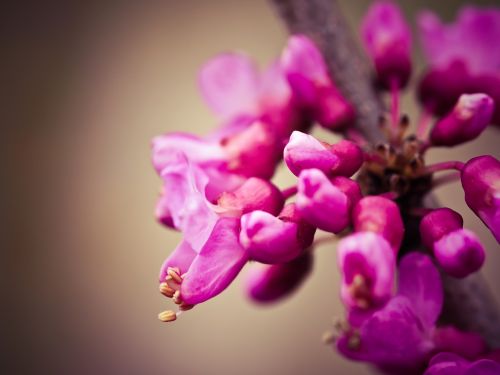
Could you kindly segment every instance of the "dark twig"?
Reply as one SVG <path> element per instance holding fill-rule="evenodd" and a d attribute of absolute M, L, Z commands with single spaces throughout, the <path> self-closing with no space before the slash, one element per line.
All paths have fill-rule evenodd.
<path fill-rule="evenodd" d="M 373 143 L 383 141 L 384 137 L 378 126 L 378 120 L 384 109 L 373 86 L 367 61 L 361 54 L 335 0 L 270 0 L 291 33 L 302 33 L 313 39 L 324 56 L 335 82 L 344 95 L 355 107 L 357 114 L 357 127 L 367 140 Z M 445 303 L 441 319 L 443 323 L 455 325 L 465 330 L 477 332 L 483 335 L 491 347 L 500 347 L 500 314 L 496 303 L 484 279 L 478 273 L 463 280 L 458 280 L 444 275 Z M 413 248 L 419 247 L 417 232 L 414 225 L 409 237 Z"/>

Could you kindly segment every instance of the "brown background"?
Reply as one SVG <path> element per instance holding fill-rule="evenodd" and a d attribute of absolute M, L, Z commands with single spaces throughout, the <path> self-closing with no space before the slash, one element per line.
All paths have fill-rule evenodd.
<path fill-rule="evenodd" d="M 2 228 L 2 254 L 1 372 L 12 374 L 102 374 L 106 373 L 143 374 L 327 374 L 368 374 L 368 368 L 345 361 L 320 342 L 321 333 L 328 328 L 332 317 L 343 314 L 338 299 L 338 279 L 333 245 L 318 248 L 314 274 L 296 296 L 275 307 L 258 308 L 245 300 L 238 281 L 221 296 L 201 306 L 167 327 L 158 322 L 155 314 L 171 305 L 157 293 L 156 276 L 162 261 L 177 243 L 180 235 L 163 229 L 153 221 L 153 207 L 160 184 L 149 163 L 149 139 L 165 131 L 181 130 L 204 134 L 216 121 L 198 96 L 195 79 L 197 70 L 204 61 L 219 52 L 232 49 L 245 50 L 263 65 L 278 55 L 287 35 L 265 1 L 208 1 L 120 2 L 115 1 L 81 2 L 80 6 L 63 2 L 12 6 L 2 10 L 5 47 L 2 71 L 2 118 L 2 213 L 6 213 Z M 491 235 L 467 209 L 458 183 L 438 190 L 440 201 L 464 213 L 467 225 L 478 232 L 489 249 L 484 273 L 495 288 L 499 281 L 500 252 Z M 455 149 L 429 152 L 431 161 L 468 158 L 477 154 L 491 153 L 499 157 L 499 132 L 490 128 L 475 142 Z M 461 3 L 454 1 L 424 1 L 417 6 L 433 8 L 449 20 Z M 340 1 L 352 25 L 356 26 L 369 1 Z M 414 118 L 417 113 L 412 92 L 405 97 L 404 107 Z M 276 182 L 283 187 L 293 181 L 289 173 L 280 168 Z M 418 2 L 404 1 L 405 14 L 413 17 Z M 320 133 L 327 140 L 332 136 Z"/>

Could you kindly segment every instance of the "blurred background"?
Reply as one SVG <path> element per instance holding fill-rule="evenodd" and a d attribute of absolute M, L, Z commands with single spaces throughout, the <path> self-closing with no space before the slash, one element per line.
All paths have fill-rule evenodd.
<path fill-rule="evenodd" d="M 367 367 L 345 361 L 321 342 L 321 334 L 330 328 L 332 317 L 341 315 L 334 247 L 329 245 L 318 248 L 314 274 L 294 297 L 276 305 L 262 308 L 249 303 L 242 293 L 239 279 L 222 295 L 185 314 L 174 324 L 161 324 L 156 313 L 173 306 L 157 292 L 157 273 L 162 262 L 181 237 L 159 226 L 152 215 L 160 183 L 149 162 L 149 140 L 157 134 L 177 130 L 204 134 L 217 123 L 197 93 L 196 74 L 203 62 L 220 52 L 235 49 L 246 51 L 264 66 L 277 56 L 286 41 L 286 31 L 265 0 L 160 1 L 142 2 L 105 0 L 80 2 L 14 2 L 2 5 L 3 52 L 1 141 L 3 197 L 0 208 L 5 215 L 1 228 L 1 341 L 0 372 L 7 374 L 96 374 L 113 373 L 136 374 L 328 374 L 369 374 Z M 492 285 L 499 285 L 500 251 L 492 236 L 467 209 L 458 183 L 438 189 L 439 200 L 464 214 L 466 225 L 478 233 L 489 250 L 484 273 Z M 430 161 L 465 159 L 488 152 L 499 157 L 499 129 L 488 129 L 478 141 L 452 150 L 430 151 Z M 450 21 L 462 1 L 405 1 L 400 3 L 410 20 L 420 8 L 431 8 Z M 340 1 L 352 28 L 356 28 L 370 1 Z M 411 92 L 405 96 L 403 107 L 414 119 L 418 112 Z M 282 188 L 293 181 L 292 176 L 281 167 L 275 180 Z M 423 68 L 419 53 L 417 71 Z M 330 134 L 320 133 L 323 138 L 333 140 Z M 500 289 L 493 293 L 500 299 Z"/>

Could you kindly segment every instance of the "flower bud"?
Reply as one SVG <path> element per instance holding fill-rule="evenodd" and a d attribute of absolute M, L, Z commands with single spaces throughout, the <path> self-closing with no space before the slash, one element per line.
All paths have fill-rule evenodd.
<path fill-rule="evenodd" d="M 273 215 L 277 215 L 283 207 L 284 203 L 283 197 L 279 189 L 269 181 L 254 177 L 251 177 L 242 184 L 239 188 L 230 193 L 224 192 L 218 200 L 218 206 L 230 212 L 234 212 L 238 216 L 252 211 L 259 210 L 267 212 Z"/>
<path fill-rule="evenodd" d="M 476 157 L 468 161 L 461 170 L 461 181 L 465 194 L 465 200 L 467 204 L 471 209 L 485 224 L 493 234 L 498 242 L 500 242 L 500 162 L 492 156 L 488 155 Z"/>
<path fill-rule="evenodd" d="M 351 209 L 361 197 L 361 193 L 357 183 L 344 177 L 339 177 L 329 180 L 319 169 L 308 169 L 302 171 L 299 177 L 298 184 L 298 191 L 296 203 L 300 213 L 307 221 L 320 229 L 334 233 L 338 233 L 345 229 L 351 222 Z"/>
<path fill-rule="evenodd" d="M 321 142 L 312 136 L 298 131 L 294 131 L 291 136 L 289 141 L 284 150 L 284 159 L 288 167 L 292 173 L 298 176 L 302 170 L 314 168 L 318 169 L 329 175 L 340 175 L 349 177 L 357 171 L 361 166 L 363 162 L 363 154 L 359 146 L 349 141 L 341 141 L 333 145 Z"/>
<path fill-rule="evenodd" d="M 246 214 L 241 217 L 241 230 L 239 239 L 241 244 L 248 252 L 250 259 L 269 264 L 288 262 L 300 255 L 304 249 L 311 245 L 316 229 L 306 222 L 299 214 L 294 204 L 288 204 L 282 211 L 278 217 L 276 217 L 266 212 L 257 210 Z"/>
<path fill-rule="evenodd" d="M 245 287 L 248 297 L 254 301 L 260 303 L 267 303 L 274 302 L 288 296 L 301 285 L 308 275 L 312 268 L 313 258 L 311 252 L 306 252 L 290 262 L 272 265 L 255 265 L 251 267 L 245 281 Z"/>
<path fill-rule="evenodd" d="M 441 239 L 443 236 L 448 234 L 453 231 L 463 228 L 463 220 L 461 215 L 457 212 L 449 208 L 440 208 L 432 211 L 428 214 L 424 216 L 420 223 L 420 229 L 421 239 L 423 243 L 427 248 L 432 249 L 435 242 Z"/>
<path fill-rule="evenodd" d="M 388 88 L 395 84 L 397 88 L 401 88 L 405 86 L 409 78 L 411 71 L 411 34 L 409 29 L 399 8 L 393 3 L 386 1 L 377 1 L 370 8 L 364 18 L 362 24 L 362 34 L 364 46 L 374 63 L 378 78 L 381 84 Z"/>
<path fill-rule="evenodd" d="M 281 62 L 293 91 L 295 98 L 301 106 L 305 108 L 307 112 L 311 114 L 312 118 L 324 127 L 333 130 L 339 130 L 349 125 L 353 121 L 354 115 L 354 109 L 342 96 L 330 79 L 326 65 L 321 54 L 312 41 L 302 35 L 295 35 L 289 38 L 288 43 L 281 57 Z"/>
<path fill-rule="evenodd" d="M 439 146 L 454 146 L 469 141 L 478 137 L 491 121 L 494 107 L 494 102 L 488 95 L 482 94 L 462 94 L 459 99 L 453 110 L 445 117 L 438 121 L 434 126 L 431 132 L 430 137 L 432 144 Z"/>
<path fill-rule="evenodd" d="M 434 244 L 434 254 L 438 262 L 444 270 L 446 272 L 454 277 L 461 278 L 465 277 L 470 274 L 479 270 L 483 264 L 485 259 L 485 251 L 478 237 L 472 232 L 466 229 L 459 229 L 444 236 Z"/>
<path fill-rule="evenodd" d="M 368 196 L 361 199 L 354 208 L 352 214 L 353 225 L 356 232 L 368 231 L 378 233 L 388 241 L 395 252 L 397 253 L 402 241 L 404 233 L 404 227 L 401 215 L 398 206 L 392 201 L 386 198 L 378 196 Z"/>
<path fill-rule="evenodd" d="M 271 178 L 274 173 L 275 167 L 281 156 L 282 145 L 278 140 L 275 133 L 265 124 L 261 122 L 256 122 L 245 129 L 229 137 L 222 141 L 222 147 L 228 158 L 228 168 L 231 172 L 240 174 L 249 177 L 259 177 L 265 179 Z"/>
<path fill-rule="evenodd" d="M 339 267 L 341 271 L 342 275 L 341 297 L 347 307 L 354 307 L 365 309 L 370 307 L 379 306 L 388 300 L 392 294 L 395 266 L 395 255 L 389 243 L 379 234 L 368 232 L 358 232 L 347 237 L 341 240 L 337 250 Z"/>

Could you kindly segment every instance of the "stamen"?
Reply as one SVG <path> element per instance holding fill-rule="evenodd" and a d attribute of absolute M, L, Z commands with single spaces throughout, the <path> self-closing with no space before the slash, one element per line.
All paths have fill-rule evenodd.
<path fill-rule="evenodd" d="M 177 315 L 174 311 L 170 310 L 166 310 L 158 314 L 158 319 L 163 322 L 171 322 L 176 320 L 177 319 Z"/>
<path fill-rule="evenodd" d="M 173 298 L 173 302 L 178 305 L 180 305 L 182 302 L 180 294 L 180 290 L 176 290 L 174 294 L 172 298 Z"/>
<path fill-rule="evenodd" d="M 164 295 L 170 298 L 171 298 L 174 296 L 175 290 L 169 286 L 166 282 L 162 282 L 164 283 L 160 283 L 159 288 L 160 292 Z"/>
<path fill-rule="evenodd" d="M 182 282 L 182 279 L 179 274 L 180 274 L 180 270 L 177 268 L 168 268 L 167 272 L 170 277 L 176 282 L 179 284 Z"/>
<path fill-rule="evenodd" d="M 324 332 L 321 339 L 323 343 L 323 344 L 330 345 L 334 343 L 338 338 L 339 336 L 335 332 L 331 331 L 327 331 L 325 332 Z"/>
<path fill-rule="evenodd" d="M 348 348 L 352 350 L 357 350 L 360 348 L 361 340 L 358 332 L 353 332 L 351 336 L 349 337 L 348 342 Z"/>

